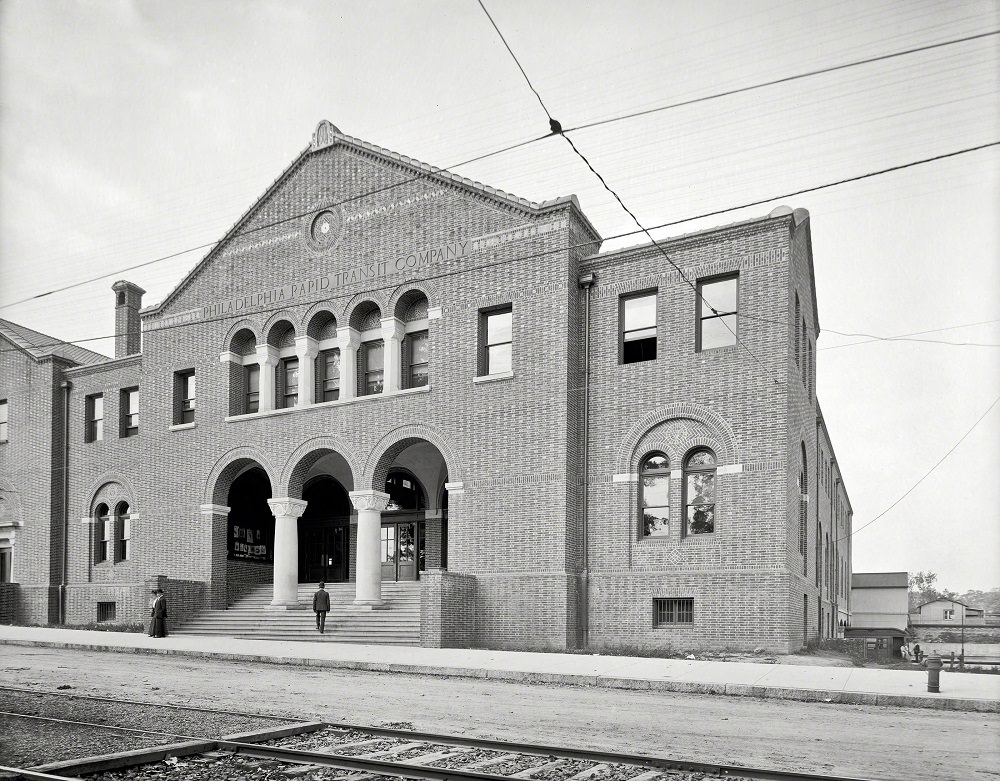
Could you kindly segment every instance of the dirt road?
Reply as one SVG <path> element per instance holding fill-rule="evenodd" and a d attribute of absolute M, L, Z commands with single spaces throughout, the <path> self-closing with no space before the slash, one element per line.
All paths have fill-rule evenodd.
<path fill-rule="evenodd" d="M 1000 760 L 1000 716 L 932 710 L 840 705 L 518 683 L 205 660 L 178 657 L 0 646 L 0 667 L 8 684 L 47 692 L 66 684 L 75 693 L 369 725 L 404 724 L 420 730 L 647 754 L 699 761 L 868 778 L 945 779 L 996 779 Z"/>

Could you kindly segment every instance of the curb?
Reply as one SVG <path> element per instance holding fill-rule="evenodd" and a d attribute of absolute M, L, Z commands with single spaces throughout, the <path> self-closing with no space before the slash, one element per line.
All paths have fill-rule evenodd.
<path fill-rule="evenodd" d="M 291 666 L 320 667 L 362 671 L 445 677 L 457 677 L 516 682 L 692 694 L 701 694 L 824 703 L 994 713 L 1000 713 L 1000 700 L 921 696 L 849 691 L 763 686 L 758 685 L 637 679 L 591 674 L 575 674 L 454 667 L 431 667 L 412 664 L 287 657 L 267 655 L 164 648 L 152 648 L 42 640 L 0 639 L 0 645 L 60 648 L 76 650 L 214 659 Z"/>

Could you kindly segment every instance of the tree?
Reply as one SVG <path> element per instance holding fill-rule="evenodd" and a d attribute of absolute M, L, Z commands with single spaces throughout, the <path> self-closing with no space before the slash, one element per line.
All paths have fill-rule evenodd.
<path fill-rule="evenodd" d="M 986 614 L 1000 614 L 1000 586 L 987 591 L 977 590 L 971 590 L 964 593 L 957 598 L 968 606 L 983 609 Z"/>
<path fill-rule="evenodd" d="M 958 598 L 955 592 L 937 587 L 937 574 L 930 571 L 925 572 L 921 571 L 909 576 L 909 611 L 914 612 L 919 605 L 941 598 L 956 599 Z"/>

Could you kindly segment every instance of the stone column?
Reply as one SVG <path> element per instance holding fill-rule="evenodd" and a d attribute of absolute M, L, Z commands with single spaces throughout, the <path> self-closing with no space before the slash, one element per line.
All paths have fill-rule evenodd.
<path fill-rule="evenodd" d="M 385 605 L 381 597 L 381 565 L 379 548 L 380 540 L 381 513 L 386 507 L 390 497 L 387 493 L 373 490 L 349 491 L 350 498 L 358 516 L 356 563 L 356 594 L 355 605 L 367 605 L 377 609 Z"/>
<path fill-rule="evenodd" d="M 259 412 L 272 411 L 275 407 L 275 370 L 278 359 L 278 352 L 276 348 L 270 345 L 256 345 L 256 350 L 259 367 Z"/>
<path fill-rule="evenodd" d="M 340 350 L 340 390 L 339 399 L 355 398 L 357 394 L 357 351 L 361 340 L 359 331 L 352 328 L 338 328 L 337 335 L 337 345 Z"/>
<path fill-rule="evenodd" d="M 401 353 L 401 346 L 405 325 L 402 321 L 395 318 L 386 318 L 381 320 L 382 334 L 384 345 L 384 384 L 383 393 L 398 392 L 401 388 L 401 372 L 402 368 Z"/>
<path fill-rule="evenodd" d="M 307 501 L 287 497 L 267 499 L 267 502 L 275 519 L 274 556 L 273 573 L 273 598 L 270 606 L 280 609 L 298 608 L 298 552 L 297 521 L 307 507 Z"/>
<path fill-rule="evenodd" d="M 299 370 L 298 407 L 306 407 L 312 405 L 315 400 L 315 360 L 318 354 L 318 341 L 310 336 L 296 337 L 296 352 L 299 363 Z"/>

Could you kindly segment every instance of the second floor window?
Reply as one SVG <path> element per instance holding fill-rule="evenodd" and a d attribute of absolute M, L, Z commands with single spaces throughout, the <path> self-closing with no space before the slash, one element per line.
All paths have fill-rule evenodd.
<path fill-rule="evenodd" d="M 259 365 L 249 365 L 244 367 L 245 377 L 245 397 L 244 412 L 247 414 L 259 412 L 260 381 L 260 369 Z"/>
<path fill-rule="evenodd" d="M 622 298 L 620 305 L 620 330 L 621 334 L 620 351 L 620 362 L 624 364 L 656 359 L 657 345 L 656 303 L 656 291 Z"/>
<path fill-rule="evenodd" d="M 384 378 L 384 343 L 380 340 L 363 344 L 364 384 L 364 395 L 382 394 Z"/>
<path fill-rule="evenodd" d="M 95 394 L 86 397 L 86 427 L 85 440 L 88 442 L 98 441 L 103 439 L 103 394 Z"/>
<path fill-rule="evenodd" d="M 408 335 L 409 347 L 409 374 L 407 387 L 413 388 L 426 386 L 429 382 L 429 349 L 428 332 L 424 331 Z"/>
<path fill-rule="evenodd" d="M 299 362 L 297 358 L 289 358 L 282 361 L 282 371 L 283 387 L 282 406 L 285 408 L 295 407 L 298 402 L 299 380 Z"/>
<path fill-rule="evenodd" d="M 5 442 L 8 438 L 8 404 L 7 400 L 0 400 L 0 442 Z"/>
<path fill-rule="evenodd" d="M 181 424 L 193 423 L 195 419 L 196 386 L 194 369 L 175 373 L 175 405 L 174 424 Z"/>
<path fill-rule="evenodd" d="M 702 351 L 736 344 L 738 329 L 738 276 L 729 276 L 721 278 L 699 281 L 697 285 L 697 307 L 698 317 L 696 341 L 696 351 Z"/>
<path fill-rule="evenodd" d="M 334 349 L 323 352 L 320 356 L 321 401 L 334 401 L 339 399 L 340 393 L 340 349 Z"/>
<path fill-rule="evenodd" d="M 501 309 L 482 312 L 481 329 L 481 366 L 483 375 L 491 375 L 504 373 L 512 371 L 512 307 L 508 306 Z"/>
<path fill-rule="evenodd" d="M 121 390 L 120 407 L 121 420 L 120 431 L 120 437 L 132 437 L 138 435 L 139 419 L 138 409 L 139 393 L 139 388 L 131 388 Z"/>

